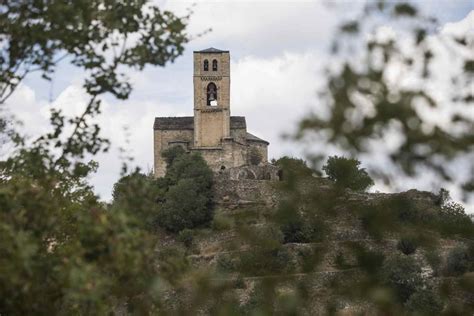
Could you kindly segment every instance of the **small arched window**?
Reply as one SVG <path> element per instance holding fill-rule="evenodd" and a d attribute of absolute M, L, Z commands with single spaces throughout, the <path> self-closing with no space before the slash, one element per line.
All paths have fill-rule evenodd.
<path fill-rule="evenodd" d="M 217 71 L 218 69 L 218 63 L 216 59 L 215 58 L 212 62 L 212 69 L 213 71 Z"/>
<path fill-rule="evenodd" d="M 206 60 L 204 60 L 203 67 L 204 71 L 208 71 L 209 69 L 209 62 L 206 58 Z"/>
<path fill-rule="evenodd" d="M 213 105 L 217 105 L 217 89 L 216 85 L 212 82 L 208 84 L 207 89 L 207 105 L 209 106 Z"/>

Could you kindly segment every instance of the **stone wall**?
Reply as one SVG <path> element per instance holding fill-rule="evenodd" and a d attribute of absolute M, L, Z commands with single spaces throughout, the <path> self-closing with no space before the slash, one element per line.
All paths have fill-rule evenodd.
<path fill-rule="evenodd" d="M 246 164 L 247 151 L 247 147 L 245 145 L 234 142 L 233 139 L 222 139 L 222 147 L 210 148 L 193 148 L 192 151 L 200 153 L 206 161 L 212 170 L 216 172 L 225 169 L 241 166 Z"/>
<path fill-rule="evenodd" d="M 279 179 L 278 172 L 279 168 L 271 164 L 265 163 L 260 165 L 256 166 L 249 165 L 231 168 L 219 171 L 219 177 L 231 180 L 265 180 L 278 181 Z"/>
<path fill-rule="evenodd" d="M 244 144 L 246 143 L 246 138 L 247 132 L 245 128 L 241 128 L 237 129 L 231 129 L 231 136 L 235 141 L 239 143 Z"/>
<path fill-rule="evenodd" d="M 225 206 L 229 209 L 248 204 L 262 204 L 268 207 L 274 207 L 277 202 L 277 196 L 276 191 L 273 186 L 275 182 L 263 180 L 252 180 L 246 179 L 236 180 L 232 180 L 225 176 L 219 174 L 215 176 L 214 193 L 214 199 L 217 204 Z"/>
<path fill-rule="evenodd" d="M 262 160 L 261 159 L 261 163 L 267 163 L 268 161 L 268 147 L 267 143 L 256 141 L 248 140 L 247 142 L 249 147 L 248 152 L 250 152 L 253 150 L 255 150 L 260 156 Z"/>
<path fill-rule="evenodd" d="M 195 141 L 194 146 L 199 147 L 215 147 L 220 146 L 221 139 L 227 136 L 227 130 L 229 124 L 228 122 L 229 118 L 228 113 L 226 113 L 221 109 L 206 109 L 196 113 L 195 118 L 195 126 L 197 127 L 195 130 Z"/>
<path fill-rule="evenodd" d="M 161 155 L 162 152 L 172 146 L 182 146 L 187 152 L 196 152 L 200 153 L 211 169 L 215 172 L 222 172 L 224 169 L 232 180 L 243 179 L 278 180 L 277 168 L 267 163 L 267 146 L 263 143 L 254 142 L 249 146 L 243 143 L 237 142 L 232 138 L 226 138 L 219 142 L 218 146 L 212 147 L 192 147 L 193 132 L 190 130 L 154 130 L 154 173 L 155 177 L 161 177 L 165 175 L 166 171 L 166 164 Z M 249 152 L 252 148 L 256 149 L 261 154 L 262 160 L 260 166 L 251 166 L 248 157 Z"/>
<path fill-rule="evenodd" d="M 154 173 L 155 177 L 161 177 L 165 175 L 166 169 L 166 164 L 161 155 L 162 152 L 171 146 L 179 144 L 186 148 L 193 143 L 193 130 L 154 130 Z"/>

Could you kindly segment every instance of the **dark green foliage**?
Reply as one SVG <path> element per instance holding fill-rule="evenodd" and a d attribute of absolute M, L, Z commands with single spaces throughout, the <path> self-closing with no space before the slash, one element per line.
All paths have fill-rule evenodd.
<path fill-rule="evenodd" d="M 355 205 L 354 208 L 358 214 L 364 227 L 373 237 L 380 238 L 386 233 L 398 231 L 402 227 L 411 227 L 414 231 L 422 229 L 434 230 L 447 237 L 460 236 L 467 238 L 474 236 L 474 224 L 464 212 L 464 210 L 458 203 L 450 202 L 441 207 L 436 207 L 428 200 L 424 203 L 416 202 L 409 191 L 408 191 L 369 205 Z M 425 242 L 430 243 L 428 235 Z"/>
<path fill-rule="evenodd" d="M 231 256 L 227 254 L 221 254 L 217 259 L 217 267 L 218 271 L 223 272 L 234 272 L 236 269 L 237 264 L 236 264 L 235 260 L 233 260 Z"/>
<path fill-rule="evenodd" d="M 178 277 L 176 272 L 170 279 L 163 272 L 158 279 L 157 262 L 155 237 L 143 228 L 155 206 L 152 179 L 136 172 L 121 179 L 114 188 L 114 204 L 107 210 L 93 192 L 87 177 L 97 169 L 97 163 L 85 159 L 108 149 L 109 142 L 101 137 L 100 128 L 92 119 L 101 113 L 99 95 L 109 93 L 120 99 L 126 99 L 132 90 L 129 78 L 122 73 L 128 67 L 140 69 L 147 65 L 163 65 L 180 55 L 187 40 L 184 29 L 187 18 L 180 18 L 144 1 L 113 2 L 99 1 L 4 1 L 0 4 L 0 105 L 4 103 L 29 73 L 40 70 L 43 78 L 49 80 L 62 59 L 85 71 L 84 88 L 91 97 L 82 114 L 67 119 L 59 110 L 51 110 L 51 123 L 53 130 L 27 145 L 25 140 L 8 126 L 2 126 L 0 134 L 7 136 L 16 150 L 4 161 L 0 162 L 0 285 L 0 313 L 11 315 L 103 315 L 115 313 L 119 303 L 126 314 L 158 314 L 157 282 L 167 282 Z"/>
<path fill-rule="evenodd" d="M 240 289 L 244 289 L 246 288 L 246 284 L 245 281 L 242 276 L 239 276 L 235 281 L 233 285 L 234 285 L 234 288 Z"/>
<path fill-rule="evenodd" d="M 99 314 L 113 310 L 115 299 L 130 303 L 129 308 L 137 311 L 141 309 L 154 310 L 149 301 L 153 295 L 152 286 L 156 279 L 154 267 L 148 263 L 154 261 L 153 248 L 155 243 L 152 236 L 143 230 L 131 213 L 119 209 L 112 211 L 105 210 L 89 187 L 66 174 L 53 169 L 48 169 L 45 177 L 42 172 L 25 177 L 13 169 L 2 169 L 3 174 L 9 174 L 11 178 L 2 180 L 0 188 L 1 219 L 0 232 L 0 267 L 0 309 L 7 314 Z M 10 159 L 26 162 L 30 154 L 39 158 L 29 150 Z M 136 297 L 136 293 L 141 293 L 141 297 Z"/>
<path fill-rule="evenodd" d="M 364 191 L 375 183 L 373 181 L 367 173 L 365 169 L 360 168 L 360 162 L 356 159 L 333 156 L 328 158 L 327 162 L 322 168 L 326 173 L 328 175 L 329 179 L 333 181 L 338 188 L 348 188 L 357 191 Z"/>
<path fill-rule="evenodd" d="M 421 269 L 416 260 L 408 256 L 393 256 L 388 258 L 383 265 L 382 271 L 383 279 L 388 286 L 394 290 L 400 303 L 406 302 L 414 292 L 424 284 L 421 277 Z"/>
<path fill-rule="evenodd" d="M 442 262 L 442 258 L 439 253 L 435 250 L 431 250 L 427 252 L 425 257 L 427 261 L 433 270 L 433 272 L 434 276 L 438 276 L 440 274 L 441 270 Z"/>
<path fill-rule="evenodd" d="M 444 234 L 451 235 L 458 234 L 464 237 L 469 238 L 474 237 L 474 223 L 471 219 L 465 212 L 464 208 L 461 204 L 451 201 L 441 207 L 438 218 L 438 224 L 439 228 Z"/>
<path fill-rule="evenodd" d="M 126 210 L 133 213 L 136 218 L 140 220 L 143 225 L 150 228 L 158 209 L 157 198 L 159 193 L 159 189 L 155 180 L 152 175 L 141 174 L 139 170 L 135 170 L 134 172 L 119 179 L 119 181 L 114 184 L 112 194 L 113 199 L 112 204 L 112 208 L 113 210 L 117 209 Z"/>
<path fill-rule="evenodd" d="M 325 86 L 321 90 L 319 104 L 325 114 L 320 116 L 320 109 L 307 115 L 301 120 L 297 138 L 311 137 L 313 142 L 319 144 L 313 153 L 318 156 L 326 156 L 334 147 L 348 155 L 374 154 L 383 159 L 384 163 L 371 166 L 373 175 L 389 184 L 395 179 L 393 170 L 400 170 L 406 176 L 415 178 L 422 177 L 427 170 L 436 174 L 439 181 L 450 183 L 467 193 L 474 193 L 474 178 L 472 153 L 474 149 L 473 119 L 461 114 L 471 109 L 473 100 L 472 85 L 473 58 L 463 53 L 471 41 L 468 36 L 450 35 L 439 40 L 454 44 L 439 51 L 436 36 L 434 42 L 429 34 L 434 34 L 441 26 L 437 18 L 423 14 L 413 3 L 394 1 L 368 1 L 359 15 L 342 22 L 331 46 L 331 56 L 336 67 L 328 66 Z M 430 88 L 436 70 L 443 67 L 444 58 L 436 58 L 448 52 L 452 59 L 459 61 L 448 74 L 450 84 L 445 88 L 447 102 L 442 102 L 432 93 L 436 90 Z M 394 67 L 402 67 L 405 72 L 421 83 L 419 90 L 410 86 L 400 87 L 400 82 L 390 75 Z M 422 103 L 434 113 L 442 114 L 445 121 L 443 127 L 433 123 L 417 108 Z M 389 38 L 376 35 L 385 25 L 391 25 L 394 35 Z M 400 140 L 399 144 L 386 147 L 387 135 L 394 135 Z M 466 161 L 465 172 L 458 172 L 452 165 L 461 160 Z M 460 111 L 448 111 L 454 107 Z M 406 46 L 407 41 L 413 44 Z"/>
<path fill-rule="evenodd" d="M 240 262 L 238 268 L 240 273 L 251 276 L 259 276 L 275 274 L 291 273 L 295 268 L 288 250 L 282 247 L 280 247 L 273 249 L 255 249 L 243 252 L 240 256 Z"/>
<path fill-rule="evenodd" d="M 263 225 L 265 226 L 251 227 L 244 226 L 240 228 L 239 234 L 246 240 L 250 249 L 239 253 L 239 262 L 237 266 L 238 271 L 244 275 L 257 275 L 261 276 L 265 275 L 287 273 L 292 271 L 296 268 L 292 261 L 292 258 L 286 248 L 282 246 L 283 236 L 279 229 L 274 225 Z"/>
<path fill-rule="evenodd" d="M 158 212 L 157 221 L 160 226 L 172 232 L 178 232 L 186 228 L 193 228 L 211 222 L 213 213 L 210 202 L 209 196 L 204 195 L 196 186 L 196 183 L 191 179 L 182 179 L 175 185 L 171 186 L 165 196 L 165 201 L 160 207 Z"/>
<path fill-rule="evenodd" d="M 256 284 L 252 292 L 250 293 L 249 298 L 240 308 L 241 315 L 265 315 L 265 309 L 268 309 L 267 304 L 265 300 L 265 289 L 260 284 Z"/>
<path fill-rule="evenodd" d="M 308 248 L 309 247 L 302 248 L 298 250 L 298 254 L 301 264 L 301 268 L 303 273 L 309 273 L 315 271 L 317 267 L 322 260 L 326 249 L 322 247 L 313 246 Z"/>
<path fill-rule="evenodd" d="M 289 218 L 283 222 L 281 226 L 281 230 L 283 234 L 284 238 L 284 243 L 307 243 L 316 241 L 322 239 L 323 227 L 321 223 L 316 220 L 309 218 L 304 218 L 300 215 L 296 215 L 292 218 Z"/>
<path fill-rule="evenodd" d="M 400 239 L 397 244 L 397 249 L 406 255 L 410 255 L 414 253 L 418 247 L 418 244 L 416 239 L 412 236 L 405 236 L 401 238 Z"/>
<path fill-rule="evenodd" d="M 435 217 L 431 221 L 431 225 L 443 234 L 447 236 L 453 236 L 457 235 L 465 238 L 472 239 L 474 235 L 474 223 L 469 216 L 465 212 L 464 207 L 460 204 L 455 202 L 451 199 L 449 191 L 444 189 L 440 189 L 436 202 L 439 207 L 439 209 Z"/>
<path fill-rule="evenodd" d="M 228 230 L 232 227 L 232 223 L 233 224 L 231 219 L 225 216 L 219 215 L 214 216 L 214 217 L 211 225 L 213 230 L 218 231 L 224 231 Z"/>
<path fill-rule="evenodd" d="M 165 177 L 160 181 L 164 194 L 160 199 L 161 201 L 156 219 L 158 225 L 171 232 L 178 232 L 186 228 L 190 229 L 210 223 L 213 217 L 212 198 L 212 172 L 200 155 L 196 153 L 188 154 L 181 150 L 176 150 L 176 146 L 162 153 L 171 162 L 168 166 Z"/>
<path fill-rule="evenodd" d="M 94 194 L 86 179 L 98 166 L 83 159 L 107 147 L 107 141 L 100 137 L 100 127 L 89 122 L 100 110 L 98 100 L 92 98 L 83 117 L 67 119 L 58 110 L 52 113 L 53 131 L 28 147 L 19 139 L 16 152 L 0 165 L 0 313 L 8 315 L 106 315 L 120 313 L 134 315 L 183 314 L 206 313 L 220 315 L 253 314 L 300 314 L 300 306 L 309 306 L 308 314 L 313 314 L 320 295 L 338 294 L 329 303 L 336 302 L 334 311 L 353 303 L 373 306 L 373 314 L 389 315 L 420 314 L 436 315 L 441 313 L 442 305 L 437 291 L 421 278 L 418 256 L 393 256 L 386 259 L 376 248 L 385 245 L 368 240 L 369 246 L 349 242 L 336 258 L 337 267 L 352 270 L 329 273 L 327 281 L 315 283 L 312 275 L 330 243 L 325 243 L 327 214 L 358 216 L 372 236 L 388 239 L 393 232 L 418 232 L 412 237 L 424 247 L 420 235 L 425 234 L 472 238 L 473 226 L 463 209 L 445 199 L 431 209 L 403 194 L 382 200 L 361 201 L 345 200 L 338 190 L 311 187 L 318 180 L 304 161 L 285 157 L 276 162 L 283 170 L 279 193 L 282 202 L 275 214 L 258 206 L 245 212 L 223 216 L 212 221 L 211 189 L 212 174 L 201 157 L 185 153 L 181 147 L 172 148 L 164 155 L 168 165 L 167 176 L 156 180 L 137 171 L 121 178 L 114 187 L 114 201 L 109 209 Z M 331 77 L 330 93 L 335 96 L 333 141 L 344 143 L 356 151 L 364 147 L 357 137 L 371 137 L 382 130 L 385 123 L 399 123 L 408 137 L 400 151 L 391 158 L 409 170 L 427 161 L 436 153 L 449 157 L 470 148 L 464 137 L 435 129 L 432 135 L 421 134 L 417 127 L 422 125 L 410 103 L 417 98 L 429 100 L 423 93 L 400 91 L 400 101 L 387 102 L 390 91 L 382 81 L 384 73 L 371 69 L 366 76 L 349 67 L 343 67 L 343 79 Z M 148 63 L 164 63 L 180 52 L 175 38 L 160 44 L 166 34 L 175 34 L 183 24 L 169 25 L 175 16 L 164 13 L 164 21 L 153 8 L 147 18 L 136 12 L 142 2 L 128 4 L 78 1 L 73 4 L 51 4 L 54 16 L 45 17 L 55 29 L 61 20 L 72 20 L 68 25 L 77 26 L 77 11 L 87 20 L 88 12 L 111 25 L 99 25 L 97 30 L 134 29 L 136 20 L 148 20 L 143 41 L 154 49 L 140 48 L 117 60 L 118 64 L 141 67 Z M 460 315 L 472 315 L 472 309 L 464 303 L 472 292 L 473 283 L 467 272 L 473 270 L 474 247 L 470 245 L 450 251 L 446 269 L 449 276 L 442 281 L 442 300 L 451 304 L 445 312 Z M 189 249 L 173 243 L 176 239 L 189 248 L 195 244 L 193 227 L 210 223 L 215 231 L 203 230 L 217 236 L 231 236 L 228 253 L 217 253 L 217 271 L 200 265 L 196 273 L 195 256 L 189 256 Z M 85 66 L 99 55 L 106 55 L 109 47 L 103 47 L 84 59 L 74 62 L 95 74 L 85 84 L 91 95 L 109 92 L 123 98 L 128 95 L 129 85 L 116 78 L 117 69 L 101 61 Z M 363 119 L 363 124 L 354 125 L 347 121 L 347 106 L 354 106 L 351 90 L 366 96 L 374 102 L 375 116 Z M 5 17 L 1 8 L 17 6 L 26 11 L 22 21 L 37 13 L 26 9 L 51 5 L 43 1 L 29 2 L 12 1 L 0 5 L 0 20 Z M 64 38 L 64 33 L 82 36 L 95 30 L 66 29 L 58 33 L 59 41 L 73 41 L 79 55 L 88 50 L 80 45 L 85 38 Z M 180 233 L 171 238 L 160 230 L 159 239 L 144 226 L 155 213 L 159 224 L 171 231 Z M 37 34 L 35 26 L 30 24 L 0 30 L 0 34 Z M 406 18 L 418 14 L 403 4 L 395 4 L 390 12 Z M 342 28 L 347 34 L 365 33 L 361 19 Z M 392 44 L 382 46 L 373 42 L 367 49 L 381 50 L 389 57 Z M 232 290 L 246 288 L 246 284 L 255 286 L 244 294 L 250 298 L 243 301 Z M 402 237 L 399 248 L 406 253 L 411 252 L 410 238 Z M 439 265 L 442 257 L 426 254 L 427 261 L 434 267 Z M 74 133 L 63 142 L 63 130 L 71 122 Z M 416 42 L 422 45 L 428 32 L 419 30 Z M 308 124 L 312 128 L 329 128 L 331 124 Z M 281 245 L 285 242 L 306 243 L 315 241 L 319 244 Z M 376 94 L 363 86 L 364 80 L 377 90 Z M 18 45 L 36 40 L 32 37 L 18 40 Z M 417 145 L 428 145 L 426 154 Z M 300 271 L 309 275 L 287 275 Z M 308 285 L 300 286 L 297 279 L 303 280 Z M 429 57 L 429 52 L 420 51 L 420 55 Z M 42 70 L 48 75 L 53 66 Z M 46 46 L 39 42 L 40 52 Z"/>
<path fill-rule="evenodd" d="M 413 313 L 417 315 L 424 315 L 428 316 L 433 315 L 439 315 L 443 308 L 443 303 L 439 296 L 433 289 L 429 288 L 423 288 L 425 289 L 420 289 L 410 296 L 408 300 L 405 304 L 406 308 Z"/>
<path fill-rule="evenodd" d="M 183 243 L 187 248 L 190 248 L 193 244 L 194 238 L 194 234 L 192 230 L 188 229 L 183 229 L 185 230 L 180 231 L 177 238 L 178 240 L 179 241 Z"/>
<path fill-rule="evenodd" d="M 393 11 L 395 15 L 400 16 L 408 16 L 413 17 L 417 15 L 417 8 L 410 4 L 406 2 L 401 2 L 403 3 L 398 3 L 394 6 L 394 10 Z"/>
<path fill-rule="evenodd" d="M 474 73 L 474 60 L 466 60 L 464 66 L 464 70 L 465 72 Z"/>
<path fill-rule="evenodd" d="M 458 276 L 470 271 L 474 271 L 474 244 L 472 241 L 468 247 L 457 247 L 451 250 L 448 255 L 446 263 L 446 274 L 451 275 Z"/>
<path fill-rule="evenodd" d="M 114 2 L 98 0 L 89 1 L 46 2 L 40 1 L 9 1 L 0 3 L 0 35 L 2 46 L 0 53 L 0 105 L 8 98 L 25 76 L 34 71 L 41 71 L 43 78 L 50 80 L 60 61 L 66 59 L 73 65 L 89 73 L 83 84 L 88 93 L 94 96 L 105 93 L 110 93 L 121 99 L 127 98 L 131 91 L 131 86 L 123 72 L 122 67 L 131 67 L 142 70 L 145 65 L 157 65 L 164 66 L 168 61 L 172 61 L 182 54 L 187 38 L 185 31 L 187 18 L 179 18 L 169 11 L 162 11 L 156 6 L 148 6 L 145 1 Z M 136 41 L 129 41 L 133 37 Z"/>
<path fill-rule="evenodd" d="M 359 25 L 357 21 L 350 21 L 344 24 L 340 27 L 341 32 L 346 33 L 357 33 L 359 30 Z"/>
<path fill-rule="evenodd" d="M 358 265 L 361 269 L 365 271 L 372 276 L 380 270 L 385 259 L 385 255 L 379 251 L 366 249 L 366 248 L 358 246 L 353 247 Z"/>
<path fill-rule="evenodd" d="M 180 146 L 173 146 L 168 149 L 162 152 L 162 156 L 165 161 L 167 166 L 171 166 L 176 158 L 180 157 L 181 156 L 185 153 L 185 150 Z"/>
<path fill-rule="evenodd" d="M 302 178 L 309 177 L 313 174 L 313 170 L 307 166 L 306 162 L 302 159 L 285 156 L 271 162 L 275 165 L 281 168 L 281 172 L 280 180 L 286 180 L 284 181 L 290 180 L 296 177 L 300 177 Z"/>
<path fill-rule="evenodd" d="M 310 190 L 306 190 L 313 179 L 313 170 L 307 166 L 305 161 L 300 159 L 283 157 L 273 163 L 281 168 L 281 173 L 279 190 L 283 193 L 279 203 L 277 212 L 273 219 L 280 228 L 283 235 L 283 243 L 307 243 L 321 240 L 326 230 L 322 217 L 317 208 L 312 205 L 312 199 L 317 197 L 317 195 L 312 195 Z"/>
<path fill-rule="evenodd" d="M 339 251 L 336 255 L 334 262 L 337 268 L 341 270 L 343 270 L 348 269 L 353 267 L 353 265 L 352 265 L 347 261 L 343 252 Z"/>

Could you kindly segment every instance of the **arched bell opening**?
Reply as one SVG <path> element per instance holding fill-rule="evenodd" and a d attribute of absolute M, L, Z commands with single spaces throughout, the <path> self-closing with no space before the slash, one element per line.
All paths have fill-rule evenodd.
<path fill-rule="evenodd" d="M 212 82 L 208 84 L 207 89 L 207 105 L 210 106 L 217 106 L 217 86 Z"/>

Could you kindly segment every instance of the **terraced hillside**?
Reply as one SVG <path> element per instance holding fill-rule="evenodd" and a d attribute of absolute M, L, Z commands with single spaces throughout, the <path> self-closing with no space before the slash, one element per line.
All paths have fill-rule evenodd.
<path fill-rule="evenodd" d="M 173 271 L 180 269 L 188 271 L 195 276 L 201 274 L 209 294 L 203 296 L 193 292 L 202 289 L 203 284 L 190 284 L 186 278 L 176 281 L 173 291 L 166 291 L 169 312 L 185 313 L 195 309 L 206 315 L 221 310 L 226 304 L 234 314 L 299 314 L 304 315 L 345 314 L 394 314 L 417 313 L 422 315 L 430 313 L 465 314 L 474 311 L 474 279 L 470 272 L 472 265 L 462 270 L 453 269 L 453 253 L 464 250 L 466 256 L 472 255 L 471 226 L 448 214 L 436 194 L 412 190 L 398 194 L 362 193 L 335 189 L 327 179 L 312 176 L 298 181 L 229 180 L 225 177 L 216 176 L 214 187 L 215 214 L 211 227 L 182 231 L 178 236 L 161 232 L 161 242 L 157 248 L 158 256 L 166 259 L 162 269 Z M 184 258 L 187 264 L 176 266 L 177 258 Z"/>

